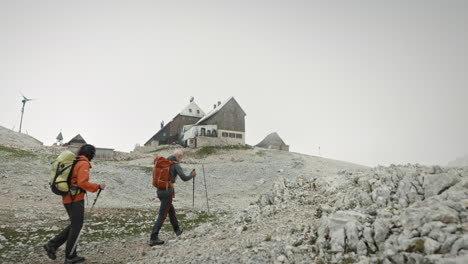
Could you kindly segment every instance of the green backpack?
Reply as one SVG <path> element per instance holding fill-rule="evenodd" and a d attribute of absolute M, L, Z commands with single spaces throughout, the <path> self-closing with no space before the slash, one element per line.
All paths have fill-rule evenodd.
<path fill-rule="evenodd" d="M 70 188 L 70 181 L 74 166 L 81 159 L 77 159 L 75 154 L 73 152 L 66 150 L 61 153 L 52 164 L 51 176 L 49 184 L 50 184 L 52 192 L 58 195 L 64 195 L 68 194 L 75 195 L 80 192 L 80 188 Z"/>

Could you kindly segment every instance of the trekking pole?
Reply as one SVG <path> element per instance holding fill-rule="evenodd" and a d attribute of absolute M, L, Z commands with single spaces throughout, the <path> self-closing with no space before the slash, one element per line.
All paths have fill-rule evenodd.
<path fill-rule="evenodd" d="M 206 199 L 208 212 L 209 214 L 209 209 L 208 196 L 207 192 L 206 179 L 205 175 L 204 164 L 202 164 L 203 173 L 204 179 L 204 183 L 205 187 Z"/>
<path fill-rule="evenodd" d="M 195 185 L 195 177 L 193 177 L 193 199 L 192 206 L 194 210 L 194 199 Z M 196 170 L 194 168 L 192 172 Z"/>
<path fill-rule="evenodd" d="M 94 206 L 95 205 L 98 198 L 102 190 L 103 189 L 99 189 L 99 190 L 95 199 L 90 210 L 90 212 L 93 210 Z"/>

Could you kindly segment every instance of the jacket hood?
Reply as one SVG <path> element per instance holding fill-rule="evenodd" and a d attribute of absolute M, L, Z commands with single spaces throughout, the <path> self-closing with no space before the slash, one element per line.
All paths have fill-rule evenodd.
<path fill-rule="evenodd" d="M 177 158 L 173 155 L 172 155 L 167 158 L 168 160 L 177 162 Z"/>

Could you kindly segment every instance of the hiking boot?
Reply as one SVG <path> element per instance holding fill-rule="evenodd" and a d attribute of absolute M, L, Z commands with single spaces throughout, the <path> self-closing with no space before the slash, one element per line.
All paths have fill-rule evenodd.
<path fill-rule="evenodd" d="M 52 247 L 48 245 L 50 244 L 47 244 L 42 247 L 45 249 L 45 250 L 49 259 L 55 260 L 56 258 L 56 250 Z"/>
<path fill-rule="evenodd" d="M 164 241 L 159 239 L 157 236 L 156 238 L 152 239 L 150 239 L 149 246 L 152 246 L 164 244 Z"/>
<path fill-rule="evenodd" d="M 67 264 L 80 263 L 85 261 L 85 258 L 80 256 L 75 256 L 73 257 L 68 257 L 66 258 L 64 263 Z"/>
<path fill-rule="evenodd" d="M 176 230 L 175 231 L 176 236 L 180 236 L 183 232 L 183 230 L 184 229 L 180 228 Z"/>

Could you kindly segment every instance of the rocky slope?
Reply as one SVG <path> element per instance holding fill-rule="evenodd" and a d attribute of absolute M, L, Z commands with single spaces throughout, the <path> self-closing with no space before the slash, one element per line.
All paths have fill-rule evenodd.
<path fill-rule="evenodd" d="M 343 263 L 468 263 L 468 168 L 427 167 L 412 165 L 369 168 L 353 164 L 294 153 L 260 149 L 213 149 L 208 152 L 188 149 L 183 165 L 187 172 L 194 167 L 198 172 L 195 188 L 195 209 L 192 208 L 192 182 L 177 181 L 175 205 L 181 224 L 185 229 L 183 236 L 175 237 L 167 222 L 161 236 L 167 243 L 150 249 L 147 243 L 158 205 L 150 180 L 152 160 L 155 155 L 168 155 L 175 150 L 171 147 L 150 153 L 119 153 L 118 159 L 113 161 L 93 161 L 91 180 L 98 183 L 104 182 L 109 186 L 101 195 L 92 212 L 87 212 L 84 231 L 79 251 L 89 259 L 88 263 Z M 13 146 L 0 131 L 0 256 L 3 263 L 30 263 L 32 259 L 39 263 L 56 263 L 63 260 L 63 248 L 58 252 L 58 261 L 50 261 L 43 254 L 40 246 L 67 224 L 67 217 L 58 197 L 48 190 L 49 164 L 61 149 L 26 143 L 22 144 L 21 135 Z M 89 194 L 89 209 L 96 194 Z M 206 195 L 208 193 L 210 213 L 207 212 Z"/>
<path fill-rule="evenodd" d="M 260 196 L 256 203 L 251 205 L 238 215 L 229 219 L 222 225 L 205 224 L 158 250 L 150 250 L 144 258 L 134 262 L 151 263 L 158 260 L 167 263 L 198 263 L 202 262 L 223 263 L 468 263 L 468 169 L 445 169 L 437 167 L 407 166 L 380 167 L 357 173 L 344 170 L 334 175 L 307 177 L 303 176 L 293 179 L 287 179 L 281 176 L 276 179 L 271 191 Z"/>

